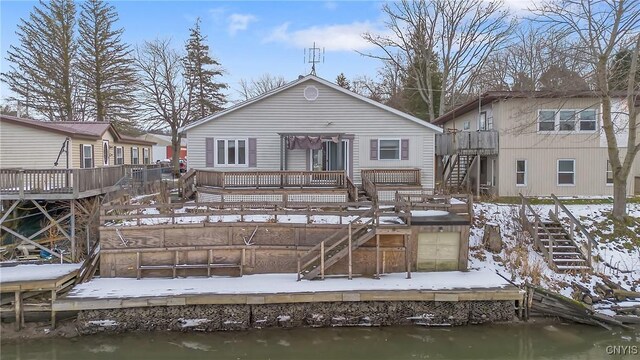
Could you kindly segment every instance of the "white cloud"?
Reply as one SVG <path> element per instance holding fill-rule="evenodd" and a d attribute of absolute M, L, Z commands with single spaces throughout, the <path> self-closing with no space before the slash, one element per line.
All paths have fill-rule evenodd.
<path fill-rule="evenodd" d="M 243 31 L 247 29 L 250 23 L 254 22 L 257 20 L 256 16 L 249 14 L 242 14 L 234 13 L 229 16 L 228 21 L 229 23 L 228 30 L 231 35 L 235 35 L 239 31 Z"/>
<path fill-rule="evenodd" d="M 346 24 L 315 26 L 308 28 L 293 31 L 289 30 L 290 23 L 285 23 L 273 29 L 263 42 L 267 43 L 272 42 L 279 42 L 288 44 L 295 47 L 302 48 L 311 47 L 315 41 L 317 47 L 323 47 L 328 51 L 351 51 L 356 50 L 361 51 L 370 49 L 375 47 L 361 37 L 365 32 L 376 33 L 380 33 L 385 32 L 367 21 L 365 22 L 355 22 L 350 24 Z"/>

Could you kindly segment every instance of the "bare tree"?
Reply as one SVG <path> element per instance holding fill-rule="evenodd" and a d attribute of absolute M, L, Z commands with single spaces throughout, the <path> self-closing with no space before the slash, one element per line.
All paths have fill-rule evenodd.
<path fill-rule="evenodd" d="M 467 91 L 478 74 L 473 70 L 484 65 L 491 54 L 503 48 L 516 24 L 501 1 L 488 2 L 481 0 L 418 0 L 414 1 L 402 0 L 401 2 L 384 4 L 382 10 L 388 16 L 387 25 L 392 35 L 364 34 L 364 38 L 382 50 L 383 56 L 370 53 L 365 55 L 387 61 L 399 61 L 397 65 L 412 66 L 412 70 L 407 72 L 407 76 L 412 77 L 424 102 L 428 105 L 431 112 L 429 116 L 431 120 L 440 115 L 457 102 L 456 96 Z M 442 84 L 438 87 L 433 85 L 434 71 L 441 74 Z M 436 93 L 443 94 L 435 104 Z M 432 58 L 437 62 L 437 67 L 432 66 Z"/>
<path fill-rule="evenodd" d="M 183 57 L 172 48 L 169 40 L 158 40 L 145 43 L 137 49 L 136 64 L 139 71 L 141 87 L 139 101 L 142 112 L 142 120 L 146 122 L 148 130 L 170 129 L 173 152 L 172 162 L 175 175 L 179 173 L 179 162 L 181 135 L 178 130 L 194 120 L 191 114 L 192 107 L 193 89 L 187 83 L 184 75 Z"/>
<path fill-rule="evenodd" d="M 241 79 L 239 84 L 240 88 L 238 92 L 244 100 L 248 100 L 268 92 L 282 86 L 286 84 L 287 82 L 283 76 L 276 76 L 266 73 L 256 79 L 252 79 L 249 80 Z"/>
<path fill-rule="evenodd" d="M 593 92 L 602 105 L 602 130 L 606 136 L 608 156 L 613 171 L 614 195 L 613 216 L 619 220 L 626 215 L 626 191 L 628 178 L 635 158 L 640 149 L 638 141 L 638 108 L 639 86 L 635 75 L 628 76 L 626 91 L 626 110 L 614 109 L 613 100 L 614 94 L 609 83 L 615 64 L 615 54 L 619 51 L 626 49 L 633 51 L 629 74 L 635 74 L 638 68 L 638 53 L 640 49 L 640 3 L 636 0 L 563 0 L 547 2 L 533 9 L 538 21 L 548 28 L 559 32 L 575 44 L 580 60 L 590 72 L 593 83 Z M 620 136 L 620 127 L 627 131 L 626 136 Z"/>

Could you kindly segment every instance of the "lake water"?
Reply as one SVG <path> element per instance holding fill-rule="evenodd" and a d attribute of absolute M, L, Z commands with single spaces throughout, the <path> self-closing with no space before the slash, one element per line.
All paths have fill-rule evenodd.
<path fill-rule="evenodd" d="M 515 325 L 490 325 L 449 328 L 399 327 L 365 328 L 333 328 L 271 329 L 236 332 L 196 333 L 133 333 L 118 335 L 104 335 L 80 337 L 71 339 L 47 339 L 6 344 L 2 344 L 0 356 L 3 360 L 16 359 L 23 360 L 30 359 L 115 359 L 119 360 L 138 359 L 317 359 L 353 360 L 394 359 L 552 359 L 556 360 L 583 359 L 640 359 L 640 327 L 634 331 L 608 330 L 586 326 L 557 324 L 551 325 L 521 324 Z M 611 355 L 614 351 L 628 355 Z"/>

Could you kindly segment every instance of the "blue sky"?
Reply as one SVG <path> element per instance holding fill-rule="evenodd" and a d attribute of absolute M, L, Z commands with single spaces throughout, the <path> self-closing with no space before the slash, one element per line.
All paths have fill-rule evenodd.
<path fill-rule="evenodd" d="M 374 49 L 359 36 L 365 31 L 384 32 L 384 17 L 380 10 L 382 3 L 371 1 L 242 1 L 233 2 L 212 1 L 111 1 L 121 17 L 118 26 L 126 29 L 122 39 L 133 45 L 157 38 L 171 38 L 175 47 L 182 49 L 188 36 L 188 31 L 197 17 L 201 17 L 203 31 L 207 35 L 212 54 L 217 57 L 227 72 L 223 80 L 231 86 L 230 98 L 237 98 L 236 88 L 240 79 L 254 78 L 266 73 L 283 76 L 288 80 L 294 80 L 298 75 L 310 73 L 310 65 L 304 63 L 303 49 L 312 46 L 313 42 L 326 49 L 325 63 L 317 65 L 317 75 L 333 81 L 341 71 L 350 79 L 359 75 L 375 76 L 379 61 L 358 55 L 354 50 L 368 51 Z M 9 1 L 1 0 L 0 5 L 0 31 L 1 71 L 7 71 L 6 52 L 10 45 L 17 44 L 16 28 L 21 18 L 27 18 L 36 1 Z M 0 90 L 3 100 L 7 95 L 7 88 L 3 83 Z"/>

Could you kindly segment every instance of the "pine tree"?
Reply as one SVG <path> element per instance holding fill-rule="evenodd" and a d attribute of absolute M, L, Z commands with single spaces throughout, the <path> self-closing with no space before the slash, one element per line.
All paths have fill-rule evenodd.
<path fill-rule="evenodd" d="M 337 76 L 336 80 L 336 84 L 348 90 L 351 90 L 351 86 L 349 81 L 344 74 L 345 73 L 341 73 Z"/>
<path fill-rule="evenodd" d="M 131 51 L 128 45 L 124 44 L 121 38 L 124 29 L 114 29 L 114 25 L 118 20 L 118 15 L 114 7 L 101 0 L 87 0 L 81 6 L 81 11 L 79 21 L 79 57 L 78 68 L 80 75 L 82 89 L 86 95 L 86 106 L 92 120 L 101 121 L 113 121 L 118 128 L 124 130 L 131 125 L 130 121 L 134 102 L 133 88 L 136 80 Z"/>
<path fill-rule="evenodd" d="M 34 6 L 28 20 L 21 19 L 17 32 L 19 42 L 17 46 L 11 45 L 8 51 L 7 60 L 10 64 L 10 70 L 2 75 L 3 80 L 8 84 L 10 89 L 16 94 L 16 99 L 27 108 L 26 114 L 31 109 L 42 114 L 49 120 L 74 120 L 75 87 L 73 70 L 77 49 L 77 45 L 74 37 L 75 17 L 75 6 L 73 0 L 52 0 L 48 2 L 41 0 L 38 6 Z"/>
<path fill-rule="evenodd" d="M 192 91 L 193 100 L 192 103 L 193 109 L 192 116 L 201 118 L 221 110 L 226 103 L 226 97 L 221 91 L 228 88 L 227 84 L 220 82 L 216 82 L 215 78 L 222 75 L 221 64 L 209 55 L 209 47 L 206 43 L 207 38 L 201 33 L 200 20 L 198 17 L 194 27 L 190 29 L 190 36 L 186 44 L 186 48 L 187 54 L 184 60 L 185 76 L 188 88 Z"/>

